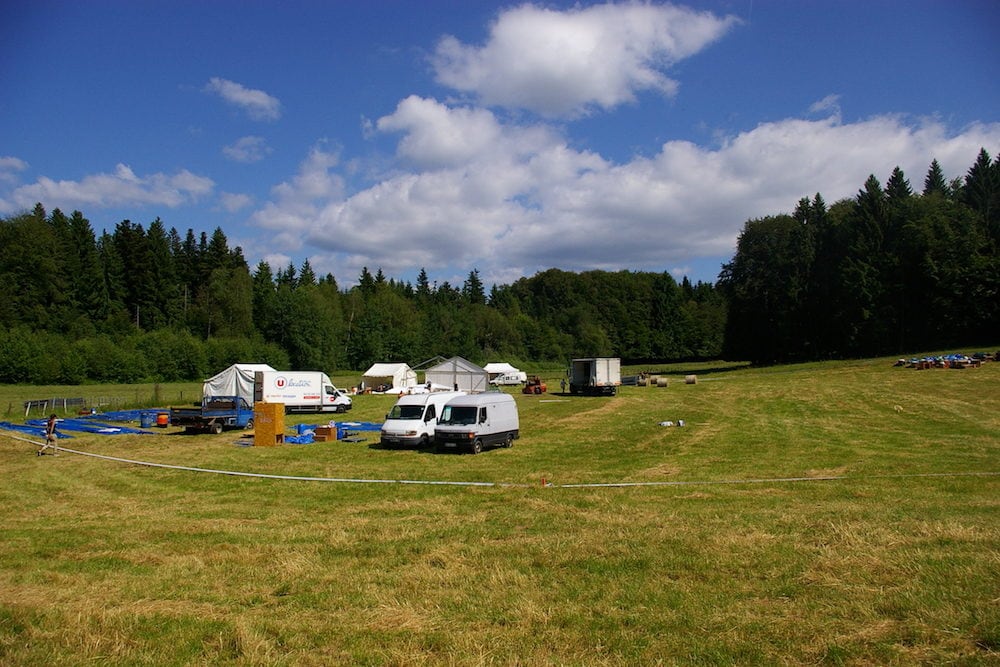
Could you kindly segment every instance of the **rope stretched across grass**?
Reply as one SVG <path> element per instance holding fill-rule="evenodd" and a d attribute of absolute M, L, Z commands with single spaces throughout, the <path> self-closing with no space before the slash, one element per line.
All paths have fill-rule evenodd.
<path fill-rule="evenodd" d="M 391 484 L 505 488 L 527 488 L 539 485 L 523 483 L 462 481 L 389 479 L 346 478 L 299 476 L 224 470 L 150 462 L 104 455 L 56 446 L 56 450 L 105 460 L 147 467 L 232 476 L 289 481 L 366 484 Z M 747 479 L 634 482 L 579 483 L 555 484 L 542 477 L 541 486 L 548 488 L 611 488 L 765 484 L 900 478 L 969 477 L 1000 476 L 1000 472 L 953 472 L 929 473 L 892 474 L 857 476 L 838 475 L 805 477 L 752 478 Z M 8 437 L 38 446 L 42 443 L 5 433 Z"/>

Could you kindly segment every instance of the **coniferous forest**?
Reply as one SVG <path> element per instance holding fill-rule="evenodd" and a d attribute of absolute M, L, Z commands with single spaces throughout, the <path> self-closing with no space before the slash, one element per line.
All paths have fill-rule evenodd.
<path fill-rule="evenodd" d="M 948 180 L 933 160 L 918 193 L 897 167 L 883 186 L 873 174 L 854 197 L 827 206 L 820 194 L 800 200 L 794 211 L 746 221 L 733 259 L 723 266 L 717 284 L 678 282 L 668 273 L 549 270 L 487 289 L 474 269 L 461 285 L 432 283 L 422 269 L 415 285 L 363 269 L 355 285 L 342 290 L 332 275 L 317 275 L 307 260 L 298 267 L 251 266 L 218 227 L 211 235 L 169 228 L 158 218 L 144 226 L 127 220 L 98 236 L 82 212 L 34 210 L 0 220 L 0 278 L 7 296 L 0 300 L 0 383 L 57 384 L 200 380 L 237 361 L 266 363 L 285 370 L 363 370 L 376 361 L 404 361 L 414 365 L 437 356 L 461 355 L 473 361 L 564 361 L 575 356 L 617 355 L 628 361 L 727 358 L 761 363 L 905 353 L 956 346 L 995 343 L 1000 326 L 1000 157 L 993 161 L 984 148 L 964 177 Z"/>

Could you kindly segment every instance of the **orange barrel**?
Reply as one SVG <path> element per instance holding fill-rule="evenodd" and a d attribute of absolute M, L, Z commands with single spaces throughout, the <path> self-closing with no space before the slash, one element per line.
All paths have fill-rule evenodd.
<path fill-rule="evenodd" d="M 159 427 L 164 428 L 169 425 L 169 413 L 165 412 L 158 412 L 156 418 L 156 425 Z"/>

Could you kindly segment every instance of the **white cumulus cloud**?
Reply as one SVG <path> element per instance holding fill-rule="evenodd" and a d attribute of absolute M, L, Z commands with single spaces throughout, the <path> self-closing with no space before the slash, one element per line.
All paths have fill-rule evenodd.
<path fill-rule="evenodd" d="M 263 159 L 272 151 L 264 138 L 257 136 L 244 136 L 231 145 L 223 147 L 222 152 L 228 158 L 236 162 L 245 163 L 254 163 Z"/>
<path fill-rule="evenodd" d="M 982 146 L 1000 146 L 1000 124 L 977 124 L 953 134 L 941 122 L 886 115 L 844 125 L 836 116 L 818 120 L 789 119 L 760 125 L 710 148 L 683 141 L 666 141 L 654 155 L 615 163 L 597 154 L 572 147 L 560 134 L 543 125 L 503 123 L 487 111 L 409 97 L 390 115 L 377 121 L 380 131 L 401 133 L 397 153 L 408 166 L 349 196 L 332 172 L 337 162 L 328 154 L 315 150 L 301 165 L 299 176 L 273 190 L 274 199 L 253 215 L 257 224 L 274 231 L 272 252 L 294 252 L 307 245 L 314 268 L 351 282 L 364 266 L 383 268 L 387 275 L 404 275 L 423 267 L 433 272 L 479 268 L 486 281 L 507 282 L 552 266 L 573 270 L 602 269 L 668 270 L 700 259 L 731 256 L 738 233 L 749 218 L 791 211 L 799 199 L 819 192 L 829 203 L 855 195 L 871 172 L 885 182 L 894 167 L 899 165 L 918 191 L 931 160 L 937 158 L 948 177 L 962 176 Z"/>
<path fill-rule="evenodd" d="M 217 95 L 230 104 L 243 109 L 253 120 L 277 120 L 281 115 L 281 104 L 278 99 L 261 90 L 247 88 L 241 84 L 225 79 L 217 77 L 212 77 L 204 88 L 205 92 Z"/>
<path fill-rule="evenodd" d="M 120 206 L 133 206 L 157 205 L 172 208 L 196 201 L 212 192 L 215 184 L 211 179 L 193 173 L 187 170 L 181 170 L 173 174 L 157 173 L 142 176 L 136 175 L 130 167 L 124 164 L 118 164 L 113 173 L 100 173 L 88 175 L 79 180 L 56 180 L 46 177 L 39 177 L 35 183 L 27 184 L 15 188 L 5 200 L 7 209 L 23 209 L 33 207 L 35 203 L 41 202 L 48 208 L 79 209 L 108 208 Z"/>
<path fill-rule="evenodd" d="M 637 92 L 649 90 L 672 96 L 679 84 L 664 73 L 671 65 L 702 50 L 729 30 L 739 20 L 676 6 L 634 2 L 621 4 L 604 4 L 558 11 L 527 4 L 501 12 L 491 28 L 487 42 L 481 46 L 466 45 L 451 35 L 439 41 L 433 60 L 438 82 L 460 91 L 472 93 L 485 105 L 526 109 L 548 116 L 577 116 L 597 107 L 606 110 L 635 100 Z"/>
<path fill-rule="evenodd" d="M 239 193 L 220 192 L 219 199 L 222 208 L 228 212 L 232 213 L 246 208 L 253 203 L 253 199 L 250 195 Z"/>

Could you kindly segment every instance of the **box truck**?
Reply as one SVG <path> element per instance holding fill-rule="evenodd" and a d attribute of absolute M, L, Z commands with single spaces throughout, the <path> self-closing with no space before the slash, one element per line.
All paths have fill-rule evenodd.
<path fill-rule="evenodd" d="M 446 403 L 435 430 L 434 442 L 438 451 L 456 450 L 466 450 L 475 454 L 481 452 L 484 447 L 495 446 L 511 447 L 515 439 L 519 438 L 519 418 L 514 396 L 501 392 L 485 392 L 455 397 Z"/>
<path fill-rule="evenodd" d="M 254 402 L 284 403 L 286 413 L 301 412 L 329 412 L 342 413 L 353 408 L 352 399 L 342 391 L 335 387 L 329 377 L 324 373 L 316 371 L 259 371 L 255 373 L 254 392 Z"/>
<path fill-rule="evenodd" d="M 414 446 L 425 447 L 433 441 L 436 426 L 444 407 L 451 399 L 465 395 L 465 392 L 446 391 L 401 396 L 387 415 L 381 428 L 380 443 L 383 447 L 402 446 Z"/>
<path fill-rule="evenodd" d="M 616 395 L 618 386 L 621 386 L 620 358 L 579 358 L 572 360 L 568 371 L 570 390 L 572 394 L 605 395 Z"/>

